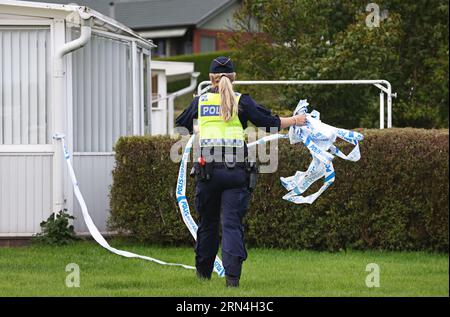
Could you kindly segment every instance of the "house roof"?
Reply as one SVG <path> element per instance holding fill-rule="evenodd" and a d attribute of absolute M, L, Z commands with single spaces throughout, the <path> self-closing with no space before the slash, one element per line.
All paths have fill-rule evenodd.
<path fill-rule="evenodd" d="M 110 0 L 21 0 L 19 1 L 41 2 L 49 3 L 54 4 L 76 4 L 80 6 L 86 6 L 105 15 L 109 15 L 109 4 L 112 2 L 116 2 L 118 1 Z"/>
<path fill-rule="evenodd" d="M 235 0 L 154 0 L 150 1 L 144 1 L 129 3 L 121 3 L 116 5 L 116 18 L 136 29 L 150 28 L 158 28 L 179 26 L 196 25 L 202 22 L 211 16 L 216 14 L 237 1 Z"/>
<path fill-rule="evenodd" d="M 132 28 L 139 29 L 154 29 L 184 26 L 194 26 L 206 21 L 239 0 L 39 0 L 54 3 L 76 3 L 79 5 L 84 5 L 92 8 L 106 15 L 110 15 L 110 3 L 114 2 L 114 18 L 124 24 Z"/>
<path fill-rule="evenodd" d="M 11 0 L 0 0 L 0 12 L 7 14 L 13 14 L 46 17 L 53 17 L 64 18 L 72 22 L 73 15 L 70 14 L 74 13 L 82 19 L 93 18 L 93 27 L 104 28 L 111 32 L 130 36 L 136 39 L 146 47 L 150 48 L 155 46 L 151 40 L 147 40 L 143 38 L 138 34 L 126 26 L 103 14 L 84 6 L 74 5 L 70 4 L 65 5 L 61 4 L 23 1 Z"/>

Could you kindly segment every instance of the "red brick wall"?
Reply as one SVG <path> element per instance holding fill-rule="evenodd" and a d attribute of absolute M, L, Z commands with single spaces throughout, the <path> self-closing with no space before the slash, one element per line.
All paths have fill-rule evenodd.
<path fill-rule="evenodd" d="M 216 50 L 228 50 L 229 48 L 226 43 L 226 39 L 228 39 L 233 33 L 234 32 L 219 30 L 196 29 L 194 29 L 193 32 L 193 53 L 201 53 L 200 46 L 201 41 L 200 40 L 202 36 L 215 37 L 216 39 Z"/>

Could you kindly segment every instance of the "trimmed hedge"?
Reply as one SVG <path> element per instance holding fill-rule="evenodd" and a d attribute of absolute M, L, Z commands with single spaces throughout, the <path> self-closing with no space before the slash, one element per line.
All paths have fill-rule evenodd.
<path fill-rule="evenodd" d="M 297 205 L 280 199 L 286 193 L 278 177 L 293 175 L 296 170 L 305 170 L 312 158 L 304 147 L 290 144 L 286 139 L 279 142 L 279 168 L 275 174 L 261 174 L 245 222 L 247 243 L 252 246 L 302 249 L 337 250 L 348 248 L 360 249 L 423 250 L 448 251 L 449 178 L 449 130 L 389 129 L 385 130 L 361 130 L 365 137 L 361 144 L 362 159 L 355 163 L 335 158 L 336 181 L 313 205 Z M 139 240 L 155 243 L 192 244 L 193 240 L 181 219 L 175 196 L 175 187 L 179 164 L 171 161 L 169 157 L 170 148 L 176 140 L 168 137 L 121 137 L 116 145 L 116 163 L 111 191 L 111 228 L 130 232 Z M 194 181 L 189 177 L 187 191 L 192 213 L 195 217 L 193 193 Z M 344 151 L 349 151 L 350 145 L 343 142 L 340 146 Z"/>

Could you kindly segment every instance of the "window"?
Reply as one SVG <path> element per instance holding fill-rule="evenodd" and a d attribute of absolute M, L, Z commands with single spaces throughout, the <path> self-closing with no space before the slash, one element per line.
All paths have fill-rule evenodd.
<path fill-rule="evenodd" d="M 201 36 L 200 45 L 200 50 L 202 53 L 205 52 L 211 52 L 216 51 L 216 39 L 215 37 L 207 36 Z"/>

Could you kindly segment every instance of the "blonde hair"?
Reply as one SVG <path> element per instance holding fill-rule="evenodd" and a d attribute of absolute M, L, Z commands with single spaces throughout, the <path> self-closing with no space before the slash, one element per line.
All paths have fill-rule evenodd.
<path fill-rule="evenodd" d="M 221 97 L 220 113 L 222 117 L 225 121 L 229 121 L 235 113 L 236 115 L 238 111 L 238 106 L 233 87 L 232 83 L 235 79 L 236 73 L 210 73 L 209 76 L 213 87 L 218 87 L 218 91 Z"/>

